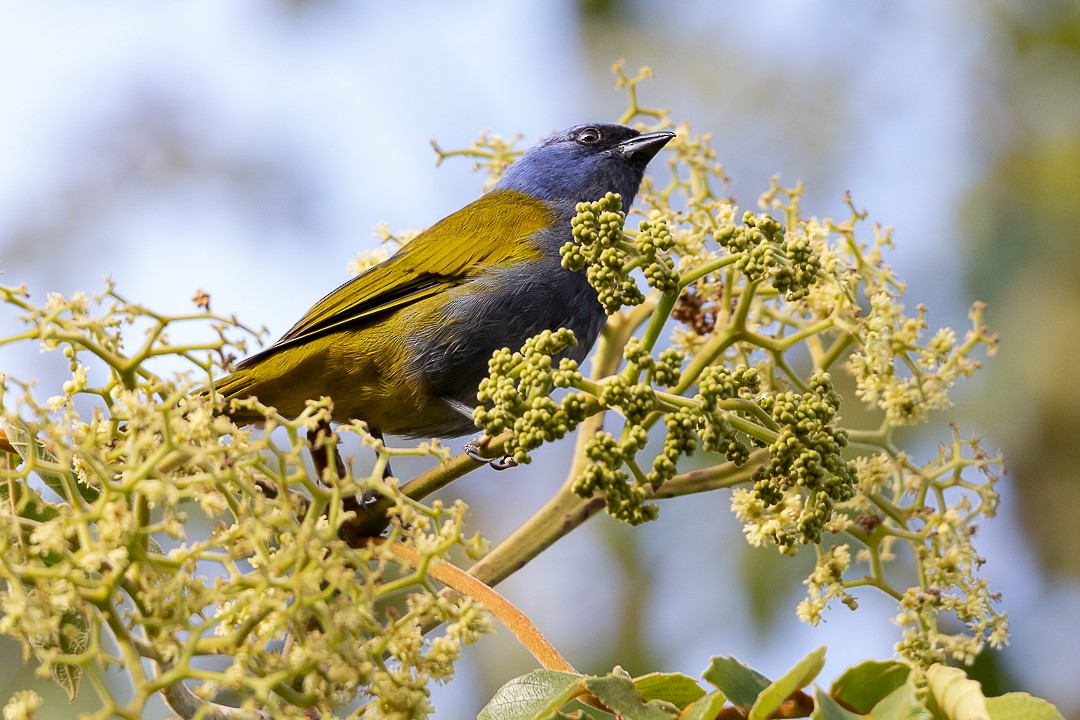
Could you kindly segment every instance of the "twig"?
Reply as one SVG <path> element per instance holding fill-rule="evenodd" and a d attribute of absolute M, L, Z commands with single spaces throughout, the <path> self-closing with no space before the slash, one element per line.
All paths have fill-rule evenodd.
<path fill-rule="evenodd" d="M 478 579 L 446 561 L 432 560 L 427 565 L 427 574 L 461 594 L 470 597 L 483 605 L 513 633 L 523 647 L 527 649 L 545 669 L 573 673 L 578 671 L 554 648 L 525 614 L 496 591 Z M 414 568 L 423 567 L 425 560 L 415 548 L 401 542 L 391 542 L 384 538 L 379 537 L 369 540 L 374 545 L 388 545 L 393 554 Z"/>

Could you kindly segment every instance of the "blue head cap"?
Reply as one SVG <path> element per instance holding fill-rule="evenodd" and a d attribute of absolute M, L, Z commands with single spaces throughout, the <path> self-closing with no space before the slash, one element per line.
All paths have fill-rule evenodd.
<path fill-rule="evenodd" d="M 630 208 L 641 182 L 646 165 L 664 145 L 674 137 L 674 132 L 663 131 L 644 134 L 623 125 L 596 123 L 576 126 L 544 139 L 530 149 L 518 160 L 509 166 L 495 189 L 519 191 L 547 201 L 561 208 L 570 203 L 570 209 L 579 202 L 597 200 L 609 192 L 620 193 L 624 208 Z"/>

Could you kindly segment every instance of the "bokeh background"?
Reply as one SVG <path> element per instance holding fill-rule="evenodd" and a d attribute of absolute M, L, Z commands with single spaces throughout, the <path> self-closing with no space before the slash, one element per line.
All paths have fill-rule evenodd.
<path fill-rule="evenodd" d="M 1005 450 L 1009 470 L 1001 515 L 979 528 L 986 573 L 1011 616 L 1013 641 L 1005 652 L 980 659 L 979 672 L 989 693 L 1021 689 L 1049 698 L 1070 718 L 1080 718 L 1080 319 L 1080 5 L 1073 0 L 718 2 L 623 0 L 557 0 L 364 3 L 341 0 L 28 2 L 1 0 L 0 25 L 0 281 L 44 292 L 98 291 L 110 275 L 124 294 L 165 312 L 189 311 L 196 288 L 210 291 L 214 309 L 282 334 L 313 301 L 345 279 L 348 259 L 376 243 L 369 229 L 384 220 L 394 229 L 424 228 L 478 195 L 482 181 L 463 160 L 435 166 L 429 138 L 448 148 L 464 146 L 482 130 L 532 140 L 580 121 L 616 118 L 626 105 L 610 71 L 613 61 L 652 66 L 657 78 L 640 87 L 643 103 L 664 106 L 699 132 L 711 132 L 739 203 L 750 208 L 773 174 L 808 185 L 804 207 L 810 214 L 843 216 L 843 190 L 897 234 L 891 262 L 908 282 L 908 302 L 930 305 L 930 324 L 964 328 L 970 301 L 984 299 L 1003 346 L 943 418 L 984 435 L 986 446 Z M 659 521 L 634 532 L 600 516 L 501 586 L 582 671 L 603 672 L 620 663 L 633 674 L 661 668 L 698 675 L 712 654 L 731 654 L 772 675 L 820 644 L 830 646 L 824 682 L 859 659 L 888 657 L 896 637 L 890 602 L 864 594 L 860 613 L 836 607 L 818 629 L 799 625 L 793 614 L 809 564 L 747 549 L 721 495 L 664 503 Z M 473 505 L 473 527 L 497 541 L 533 512 L 561 481 L 566 452 L 552 447 L 533 466 L 508 473 L 476 472 L 447 492 Z M 472 647 L 453 684 L 433 690 L 438 718 L 472 718 L 501 682 L 535 665 L 503 630 Z M 73 715 L 58 689 L 20 668 L 16 643 L 0 637 L 0 699 L 31 685 L 47 696 L 53 718 Z M 44 394 L 61 367 L 40 355 L 0 348 L 0 371 L 41 378 Z M 932 454 L 941 425 L 910 437 L 916 455 Z M 7 314 L 0 335 L 17 329 Z"/>

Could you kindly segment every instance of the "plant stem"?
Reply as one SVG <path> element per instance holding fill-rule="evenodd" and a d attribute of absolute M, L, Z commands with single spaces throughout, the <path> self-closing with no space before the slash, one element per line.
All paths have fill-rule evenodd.
<path fill-rule="evenodd" d="M 573 673 L 578 672 L 546 639 L 527 616 L 518 608 L 474 575 L 467 573 L 446 561 L 432 560 L 426 568 L 427 574 L 462 594 L 479 602 L 502 622 L 545 669 Z M 411 566 L 418 569 L 423 565 L 424 557 L 413 547 L 401 541 L 388 544 L 392 552 Z M 386 544 L 385 538 L 372 538 L 373 544 Z"/>
<path fill-rule="evenodd" d="M 560 538 L 572 531 L 605 506 L 605 501 L 601 496 L 583 500 L 573 492 L 568 481 L 542 508 L 483 558 L 468 569 L 468 573 L 486 584 L 494 586 L 521 568 Z"/>

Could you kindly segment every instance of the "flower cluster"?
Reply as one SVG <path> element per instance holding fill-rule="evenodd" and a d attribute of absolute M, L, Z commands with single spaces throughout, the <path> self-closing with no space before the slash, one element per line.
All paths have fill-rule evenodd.
<path fill-rule="evenodd" d="M 655 357 L 644 347 L 639 338 L 631 337 L 623 348 L 623 356 L 628 364 L 646 374 L 645 378 L 646 382 L 650 382 L 661 388 L 670 388 L 675 386 L 679 383 L 681 376 L 681 370 L 686 354 L 676 347 L 666 348 Z"/>
<path fill-rule="evenodd" d="M 467 149 L 457 150 L 444 150 L 433 139 L 431 145 L 437 156 L 437 164 L 441 164 L 446 159 L 452 157 L 468 157 L 474 161 L 474 170 L 483 172 L 486 177 L 482 190 L 487 191 L 497 183 L 508 165 L 515 161 L 524 152 L 513 147 L 521 138 L 520 134 L 505 138 L 497 134 L 484 132 Z"/>
<path fill-rule="evenodd" d="M 987 644 L 998 649 L 1007 643 L 1008 619 L 995 607 L 1001 599 L 977 573 L 985 560 L 974 550 L 973 541 L 980 519 L 994 517 L 999 499 L 993 484 L 997 479 L 990 470 L 1002 460 L 988 457 L 974 438 L 963 438 L 954 427 L 951 442 L 942 445 L 936 458 L 920 467 L 914 467 L 906 460 L 900 461 L 909 489 L 920 504 L 912 513 L 909 527 L 924 541 L 915 547 L 915 559 L 924 582 L 904 591 L 894 622 L 904 628 L 904 636 L 897 649 L 901 656 L 920 666 L 949 660 L 971 663 Z M 956 619 L 967 628 L 967 632 L 947 632 L 939 627 L 938 619 L 942 616 Z M 977 482 L 970 478 L 968 470 L 978 471 L 988 481 Z"/>
<path fill-rule="evenodd" d="M 797 608 L 797 614 L 800 620 L 816 626 L 820 621 L 822 614 L 831 599 L 838 599 L 854 611 L 858 606 L 857 602 L 844 585 L 844 579 L 852 562 L 850 547 L 846 544 L 840 544 L 818 552 L 818 560 L 813 571 L 804 583 L 807 587 L 808 597 L 800 602 Z"/>
<path fill-rule="evenodd" d="M 572 490 L 581 497 L 591 497 L 598 494 L 603 497 L 609 514 L 632 525 L 656 519 L 658 512 L 657 505 L 647 502 L 649 491 L 647 485 L 633 481 L 625 468 L 640 448 L 639 444 L 647 438 L 647 434 L 641 431 L 621 440 L 606 432 L 599 432 L 587 442 L 585 453 L 590 462 L 574 480 Z"/>
<path fill-rule="evenodd" d="M 351 469 L 330 488 L 305 467 L 306 431 L 329 417 L 327 403 L 314 403 L 297 419 L 287 419 L 262 406 L 268 425 L 285 433 L 257 433 L 233 425 L 187 377 L 161 378 L 131 364 L 122 339 L 141 323 L 158 328 L 156 339 L 136 349 L 145 358 L 169 355 L 166 331 L 186 318 L 158 316 L 124 301 L 111 288 L 98 298 L 49 296 L 46 307 L 33 306 L 20 289 L 0 288 L 7 306 L 19 308 L 30 327 L 13 340 L 62 348 L 72 367 L 61 394 L 37 402 L 27 384 L 5 380 L 2 426 L 10 448 L 0 464 L 0 580 L 0 632 L 13 636 L 73 696 L 86 675 L 98 689 L 113 686 L 102 678 L 108 665 L 155 667 L 153 674 L 131 673 L 139 691 L 104 699 L 103 714 L 138 718 L 154 689 L 163 689 L 179 715 L 186 703 L 212 708 L 225 697 L 248 713 L 300 718 L 317 712 L 325 716 L 364 693 L 374 699 L 365 718 L 420 716 L 430 711 L 427 683 L 449 679 L 462 647 L 490 629 L 489 617 L 470 599 L 441 597 L 421 567 L 405 566 L 392 551 L 393 543 L 408 543 L 428 563 L 474 541 L 463 537 L 464 505 L 426 507 L 408 500 L 380 474 L 356 475 Z M 353 514 L 342 500 L 368 490 L 392 499 L 389 543 L 351 546 L 342 531 Z M 202 353 L 226 357 L 229 321 L 200 313 L 190 319 L 218 323 L 222 335 L 205 343 Z M 446 622 L 441 634 L 424 639 L 423 624 Z M 48 501 L 30 477 L 43 479 L 58 501 Z M 199 659 L 210 655 L 230 660 L 211 671 Z M 344 425 L 337 431 L 371 441 L 358 426 Z M 187 344 L 172 357 L 197 357 Z"/>
<path fill-rule="evenodd" d="M 602 370 L 577 386 L 596 399 L 595 410 L 618 412 L 623 428 L 596 436 L 584 445 L 589 464 L 572 485 L 579 494 L 609 496 L 608 510 L 634 523 L 656 516 L 652 499 L 734 483 L 731 507 L 744 524 L 747 541 L 793 554 L 800 544 L 818 544 L 819 563 L 798 614 L 815 622 L 831 599 L 855 606 L 850 589 L 865 583 L 906 599 L 897 620 L 906 630 L 898 651 L 919 666 L 947 656 L 966 661 L 975 647 L 1003 642 L 1005 622 L 978 573 L 968 533 L 976 516 L 992 509 L 995 460 L 980 454 L 945 465 L 961 473 L 974 467 L 986 473 L 982 482 L 966 477 L 950 481 L 981 497 L 977 512 L 943 501 L 944 487 L 927 480 L 938 468 L 918 467 L 894 445 L 893 428 L 927 420 L 932 412 L 948 408 L 953 385 L 980 367 L 979 353 L 992 354 L 997 339 L 982 325 L 982 305 L 972 308 L 972 327 L 961 339 L 949 328 L 929 331 L 925 307 L 910 315 L 901 301 L 905 287 L 883 260 L 892 234 L 874 224 L 868 244 L 862 227 L 866 217 L 847 196 L 850 219 L 806 218 L 800 212 L 801 185 L 784 188 L 776 178 L 758 201 L 762 212 L 740 211 L 716 189 L 727 181 L 706 136 L 696 136 L 683 124 L 669 146 L 670 181 L 646 181 L 639 196 L 649 227 L 662 223 L 667 257 L 678 257 L 670 286 L 656 286 L 641 299 L 635 291 L 616 292 L 629 266 L 645 267 L 614 222 L 602 222 L 599 205 L 581 208 L 579 239 L 565 250 L 586 267 L 613 259 L 602 248 L 621 247 L 616 263 L 590 274 L 612 317 L 605 337 L 625 345 L 602 346 L 593 366 Z M 840 398 L 831 380 L 846 369 L 855 380 L 854 397 L 882 415 L 862 429 L 839 417 Z M 680 472 L 680 463 L 699 447 L 748 472 Z M 938 536 L 911 527 L 924 508 L 932 506 L 957 522 L 954 533 Z M 891 562 L 898 544 L 909 544 L 921 568 L 908 591 Z M 628 117 L 643 116 L 657 129 L 673 127 L 665 111 L 640 108 L 634 98 Z M 949 636 L 937 629 L 942 611 L 966 622 L 968 632 Z M 829 545 L 832 534 L 851 533 L 865 545 L 856 551 Z M 869 565 L 862 579 L 846 577 L 860 562 Z M 649 438 L 662 432 L 663 446 L 645 451 Z M 966 546 L 943 546 L 944 538 L 965 538 Z M 663 347 L 664 329 L 670 329 L 672 347 Z M 617 375 L 618 352 L 626 364 Z"/>
<path fill-rule="evenodd" d="M 702 373 L 698 385 L 698 394 L 694 397 L 700 406 L 704 423 L 701 434 L 702 443 L 705 450 L 723 454 L 727 460 L 740 467 L 748 461 L 751 450 L 750 446 L 736 430 L 729 419 L 730 413 L 724 411 L 725 407 L 738 406 L 742 404 L 730 402 L 740 399 L 755 399 L 759 406 L 765 401 L 764 396 L 758 396 L 761 386 L 760 378 L 757 369 L 738 364 L 732 371 L 722 366 L 711 366 Z M 762 443 L 750 438 L 756 445 Z"/>
<path fill-rule="evenodd" d="M 586 405 L 579 395 L 571 393 L 558 402 L 549 396 L 554 388 L 565 388 L 582 378 L 576 362 L 568 358 L 559 359 L 556 367 L 554 357 L 577 342 L 571 330 L 561 329 L 555 332 L 546 331 L 530 339 L 518 353 L 503 349 L 495 352 L 489 363 L 489 377 L 482 381 L 477 396 L 480 403 L 474 411 L 474 421 L 491 437 L 509 429 L 513 431 L 505 447 L 506 454 L 520 464 L 531 462 L 529 452 L 544 443 L 559 439 L 575 429 L 588 413 Z"/>
<path fill-rule="evenodd" d="M 769 445 L 770 461 L 755 473 L 753 492 L 766 506 L 777 505 L 788 491 L 797 488 L 806 493 L 805 503 L 793 528 L 785 528 L 777 532 L 775 540 L 779 546 L 790 547 L 797 541 L 807 544 L 819 542 L 823 526 L 830 520 L 835 504 L 850 499 L 854 493 L 855 477 L 854 466 L 842 458 L 841 451 L 848 443 L 846 431 L 833 425 L 841 400 L 833 389 L 828 373 L 818 372 L 811 379 L 809 392 L 799 393 L 791 391 L 763 396 L 761 406 L 769 412 L 779 427 L 776 438 Z"/>
<path fill-rule="evenodd" d="M 977 305 L 964 338 L 947 328 L 930 332 L 925 309 L 905 313 L 902 285 L 882 259 L 890 234 L 875 227 L 869 245 L 855 207 L 847 221 L 802 217 L 799 186 L 783 189 L 775 179 L 756 212 L 741 212 L 716 190 L 727 180 L 706 135 L 694 136 L 684 124 L 667 148 L 670 180 L 646 179 L 639 195 L 644 219 L 631 231 L 617 194 L 581 204 L 561 256 L 564 267 L 585 272 L 610 317 L 586 376 L 564 353 L 577 341 L 569 330 L 550 331 L 493 355 L 473 418 L 520 464 L 539 446 L 584 428 L 573 475 L 553 501 L 561 522 L 534 523 L 483 558 L 478 571 L 500 580 L 600 507 L 632 525 L 655 519 L 663 498 L 727 488 L 748 542 L 790 554 L 808 544 L 818 556 L 798 616 L 815 624 L 833 599 L 855 609 L 854 589 L 869 586 L 897 598 L 901 656 L 918 667 L 948 659 L 968 661 L 984 646 L 1004 644 L 1007 624 L 983 578 L 973 540 L 976 523 L 996 510 L 995 470 L 1002 463 L 957 432 L 933 461 L 919 465 L 897 447 L 893 430 L 949 406 L 949 391 L 995 346 Z M 51 296 L 37 308 L 20 289 L 0 288 L 4 303 L 21 311 L 29 330 L 0 341 L 62 349 L 71 370 L 56 395 L 38 403 L 27 384 L 6 379 L 3 417 L 13 459 L 0 465 L 1 631 L 13 635 L 72 692 L 84 672 L 100 687 L 103 666 L 118 663 L 159 673 L 133 680 L 162 683 L 170 702 L 214 703 L 226 699 L 279 717 L 327 716 L 362 693 L 372 699 L 363 717 L 423 717 L 429 710 L 426 683 L 449 678 L 462 647 L 488 629 L 487 617 L 474 602 L 441 594 L 424 570 L 456 547 L 479 548 L 461 532 L 465 506 L 422 505 L 381 473 L 391 453 L 435 454 L 437 449 L 389 450 L 354 423 L 338 429 L 378 451 L 377 470 L 364 477 L 351 468 L 330 487 L 306 468 L 304 435 L 330 417 L 327 403 L 313 403 L 301 417 L 289 420 L 248 399 L 275 433 L 236 428 L 206 396 L 188 393 L 242 350 L 243 326 L 208 313 L 209 297 L 199 293 L 197 314 L 166 317 L 127 302 L 110 288 L 100 298 Z M 346 531 L 355 514 L 342 499 L 371 489 L 387 500 L 390 542 L 355 543 Z M 491 136 L 456 154 L 474 157 L 492 182 L 515 155 L 511 143 Z M 847 370 L 870 417 L 840 417 L 839 373 Z M 211 342 L 170 346 L 167 331 L 186 321 L 210 325 Z M 131 701 L 104 699 L 114 713 L 138 717 L 149 692 L 135 692 Z M 159 358 L 187 364 L 195 376 L 157 377 L 150 369 Z M 671 129 L 666 111 L 640 108 L 634 94 L 627 123 L 639 115 Z M 388 549 L 396 542 L 416 549 L 423 562 L 406 564 Z M 9 702 L 12 714 L 32 712 L 35 699 L 27 694 Z M 230 659 L 222 669 L 209 671 L 195 661 L 208 654 Z M 904 546 L 916 567 L 889 564 Z M 685 458 L 701 450 L 709 456 L 688 471 Z M 942 618 L 961 621 L 964 631 L 944 632 Z M 441 635 L 425 636 L 423 628 L 445 622 Z M 62 501 L 46 501 L 37 478 Z M 147 339 L 127 350 L 126 337 Z"/>
<path fill-rule="evenodd" d="M 983 305 L 977 303 L 969 314 L 973 325 L 960 344 L 952 328 L 942 328 L 924 342 L 923 335 L 927 327 L 926 308 L 920 306 L 916 316 L 905 316 L 903 307 L 887 292 L 881 290 L 869 295 L 870 311 L 861 326 L 859 348 L 849 357 L 848 366 L 856 380 L 858 397 L 881 408 L 892 425 L 908 425 L 925 421 L 930 412 L 951 407 L 949 391 L 959 378 L 968 376 L 980 367 L 980 362 L 970 356 L 972 349 L 985 344 L 992 352 L 998 340 L 982 324 Z"/>
<path fill-rule="evenodd" d="M 584 443 L 587 462 L 571 486 L 580 497 L 603 496 L 609 514 L 633 525 L 657 518 L 657 508 L 647 500 L 678 472 L 679 460 L 694 453 L 700 442 L 707 451 L 721 453 L 738 467 L 747 462 L 754 446 L 769 448 L 770 460 L 754 472 L 754 491 L 765 513 L 779 507 L 794 494 L 803 498 L 801 508 L 788 523 L 773 528 L 771 540 L 782 547 L 817 542 L 837 503 L 846 501 L 854 494 L 854 467 L 840 456 L 847 443 L 845 432 L 833 424 L 840 403 L 827 373 L 814 374 L 807 392 L 762 392 L 758 370 L 742 365 L 730 370 L 720 365 L 709 366 L 699 377 L 697 394 L 691 399 L 670 396 L 656 388 L 675 385 L 681 377 L 682 352 L 670 347 L 654 357 L 634 338 L 622 350 L 631 372 L 610 376 L 597 383 L 587 383 L 573 363 L 565 360 L 554 370 L 552 356 L 565 349 L 573 336 L 566 331 L 543 334 L 526 343 L 520 352 L 498 351 L 491 360 L 491 375 L 482 385 L 478 399 L 493 406 L 476 409 L 477 422 L 491 435 L 510 429 L 506 449 L 524 463 L 530 450 L 573 429 L 589 414 L 602 410 L 616 410 L 623 418 L 622 433 L 598 432 Z M 662 450 L 652 455 L 650 468 L 644 472 L 637 457 L 646 450 L 651 422 L 660 415 L 665 433 Z M 554 387 L 571 388 L 558 403 L 548 396 Z"/>
<path fill-rule="evenodd" d="M 585 269 L 589 282 L 597 291 L 599 300 L 610 316 L 624 307 L 640 305 L 645 297 L 630 273 L 638 267 L 642 267 L 647 284 L 663 293 L 672 294 L 678 291 L 679 283 L 674 261 L 669 254 L 676 241 L 663 218 L 642 221 L 633 241 L 624 234 L 625 215 L 619 194 L 609 193 L 595 202 L 580 202 L 571 223 L 573 239 L 561 247 L 562 265 L 571 270 Z"/>
<path fill-rule="evenodd" d="M 802 234 L 788 234 L 782 224 L 767 214 L 757 214 L 747 211 L 742 218 L 742 225 L 724 224 L 716 234 L 716 241 L 738 257 L 736 267 L 749 282 L 758 282 L 765 279 L 790 301 L 801 299 L 807 295 L 811 286 L 817 281 L 821 266 L 819 257 L 813 244 L 807 236 Z"/>

